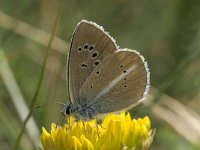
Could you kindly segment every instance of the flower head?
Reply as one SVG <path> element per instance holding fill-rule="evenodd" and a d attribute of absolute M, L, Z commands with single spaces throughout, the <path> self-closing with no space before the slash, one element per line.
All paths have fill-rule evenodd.
<path fill-rule="evenodd" d="M 108 149 L 110 150 L 114 149 L 116 150 L 127 149 L 142 150 L 148 149 L 152 142 L 154 133 L 151 129 L 150 121 L 148 117 L 141 118 L 132 120 L 129 113 L 126 116 L 125 113 L 120 113 L 122 114 L 116 115 L 110 114 L 105 117 L 101 125 L 97 125 L 95 120 L 90 121 L 82 123 L 81 121 L 77 122 L 70 121 L 72 126 L 66 124 L 62 127 L 60 126 L 56 126 L 56 124 L 52 123 L 50 132 L 47 132 L 45 128 L 42 128 L 41 142 L 45 150 L 83 150 L 87 149 L 94 150 L 104 150 Z"/>

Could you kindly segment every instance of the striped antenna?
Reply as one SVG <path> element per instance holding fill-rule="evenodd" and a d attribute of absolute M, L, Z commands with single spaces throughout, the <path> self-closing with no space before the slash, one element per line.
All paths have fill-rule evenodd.
<path fill-rule="evenodd" d="M 49 103 L 47 104 L 34 106 L 34 108 L 40 108 L 48 106 L 54 104 L 59 104 L 63 106 L 66 106 L 66 104 L 61 102 L 51 102 L 53 103 Z"/>

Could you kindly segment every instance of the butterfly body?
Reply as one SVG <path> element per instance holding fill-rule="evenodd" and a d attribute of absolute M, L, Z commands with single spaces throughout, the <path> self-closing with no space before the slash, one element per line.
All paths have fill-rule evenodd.
<path fill-rule="evenodd" d="M 95 23 L 84 20 L 77 25 L 71 40 L 68 63 L 68 71 L 67 78 L 69 82 L 68 86 L 70 98 L 70 103 L 64 107 L 63 112 L 67 115 L 73 114 L 77 120 L 88 120 L 98 117 L 96 116 L 131 108 L 144 100 L 148 92 L 150 79 L 147 64 L 144 59 L 137 51 L 128 49 L 119 49 L 114 40 L 104 29 Z"/>

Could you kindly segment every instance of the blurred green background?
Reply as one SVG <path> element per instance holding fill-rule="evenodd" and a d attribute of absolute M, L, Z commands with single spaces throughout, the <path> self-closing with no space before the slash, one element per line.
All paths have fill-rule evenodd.
<path fill-rule="evenodd" d="M 93 21 L 104 27 L 116 40 L 118 45 L 123 48 L 127 47 L 138 50 L 145 57 L 148 62 L 151 73 L 151 96 L 148 104 L 139 106 L 131 110 L 132 117 L 143 117 L 146 115 L 150 117 L 152 124 L 152 128 L 156 128 L 157 130 L 151 150 L 196 150 L 200 149 L 200 0 L 194 0 L 104 0 L 65 0 L 61 7 L 58 0 L 0 0 L 0 149 L 5 150 L 12 149 L 23 123 L 36 90 L 49 40 L 58 10 L 62 10 L 59 19 L 54 41 L 49 52 L 47 64 L 39 93 L 35 105 L 42 105 L 57 101 L 67 103 L 68 99 L 68 94 L 66 76 L 66 67 L 67 55 L 69 48 L 69 43 L 75 27 L 80 20 L 85 19 Z M 61 107 L 54 104 L 46 107 L 39 108 L 35 108 L 31 119 L 24 134 L 20 143 L 19 149 L 38 149 L 39 136 L 41 132 L 42 125 L 49 130 L 51 122 L 59 122 Z"/>

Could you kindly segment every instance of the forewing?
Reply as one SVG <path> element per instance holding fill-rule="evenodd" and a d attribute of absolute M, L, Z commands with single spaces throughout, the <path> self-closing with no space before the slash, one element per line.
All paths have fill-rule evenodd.
<path fill-rule="evenodd" d="M 70 97 L 71 102 L 74 103 L 74 101 L 78 101 L 80 92 L 80 89 L 85 81 L 96 67 L 101 64 L 102 59 L 106 56 L 116 51 L 117 47 L 114 40 L 103 30 L 103 28 L 92 22 L 87 21 L 83 19 L 77 26 L 74 32 L 74 33 L 73 37 L 71 41 L 70 48 L 68 63 L 68 85 Z"/>
<path fill-rule="evenodd" d="M 148 91 L 149 85 L 149 73 L 146 62 L 145 63 L 144 58 L 137 52 L 126 49 L 124 50 L 120 50 L 104 58 L 101 64 L 96 68 L 94 70 L 90 76 L 84 84 L 81 90 L 82 91 L 81 95 L 87 104 L 88 107 L 91 107 L 100 114 L 118 111 L 124 109 L 128 108 L 136 104 L 139 100 L 143 99 Z"/>

